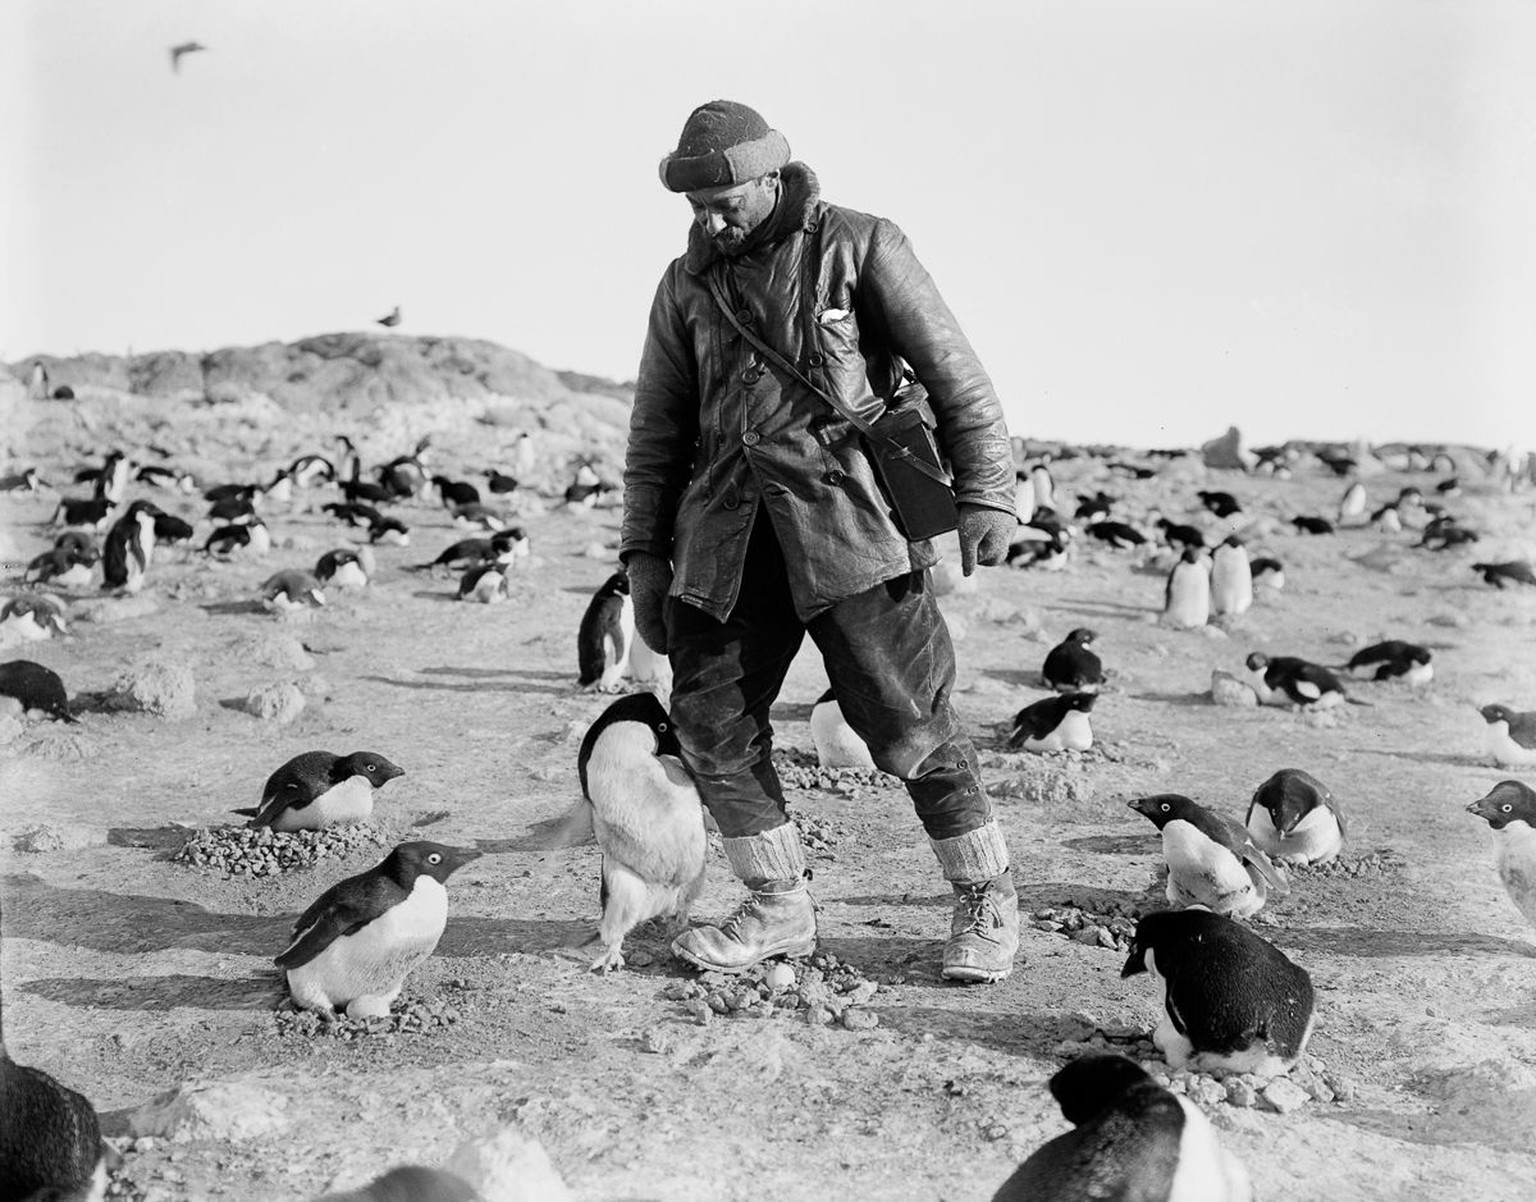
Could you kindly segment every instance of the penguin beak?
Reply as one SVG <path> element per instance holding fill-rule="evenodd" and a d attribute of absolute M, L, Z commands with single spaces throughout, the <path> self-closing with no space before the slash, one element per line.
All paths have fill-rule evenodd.
<path fill-rule="evenodd" d="M 1467 812 L 1486 819 L 1490 816 L 1491 807 L 1488 806 L 1488 798 L 1485 797 L 1466 806 L 1465 809 Z"/>

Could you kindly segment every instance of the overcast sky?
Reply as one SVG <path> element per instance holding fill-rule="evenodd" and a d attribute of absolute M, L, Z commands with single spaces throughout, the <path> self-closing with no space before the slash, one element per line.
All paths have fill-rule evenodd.
<path fill-rule="evenodd" d="M 655 282 L 686 236 L 686 202 L 662 190 L 655 170 L 694 105 L 723 96 L 756 106 L 820 177 L 826 199 L 895 219 L 908 233 L 993 374 L 1015 434 L 1160 445 L 1197 443 L 1236 421 L 1251 440 L 1350 436 L 1536 443 L 1536 6 L 1524 0 L 1071 0 L 700 3 L 413 0 L 8 0 L 0 5 L 0 359 L 91 351 L 203 350 L 364 327 L 399 303 L 406 333 L 492 338 L 553 366 L 631 379 Z M 193 38 L 209 48 L 171 71 L 168 47 Z"/>

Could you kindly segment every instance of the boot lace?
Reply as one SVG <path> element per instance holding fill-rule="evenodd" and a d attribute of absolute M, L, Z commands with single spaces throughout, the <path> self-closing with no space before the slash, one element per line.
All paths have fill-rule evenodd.
<path fill-rule="evenodd" d="M 728 938 L 735 938 L 742 924 L 749 919 L 756 919 L 760 917 L 763 900 L 766 895 L 753 890 L 718 927 Z"/>
<path fill-rule="evenodd" d="M 959 900 L 964 908 L 964 925 L 959 933 L 984 933 L 1000 925 L 1000 915 L 986 883 L 977 885 L 962 886 Z"/>

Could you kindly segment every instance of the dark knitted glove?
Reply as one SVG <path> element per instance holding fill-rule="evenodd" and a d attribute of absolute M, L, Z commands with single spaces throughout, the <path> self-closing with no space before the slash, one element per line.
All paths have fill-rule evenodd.
<path fill-rule="evenodd" d="M 667 560 L 657 555 L 636 551 L 627 556 L 626 564 L 637 629 L 644 642 L 657 654 L 665 654 L 667 650 L 667 633 L 664 617 L 663 604 L 673 580 L 672 568 Z"/>
<path fill-rule="evenodd" d="M 963 576 L 972 575 L 978 563 L 985 566 L 995 566 L 1004 562 L 1011 539 L 1018 525 L 1016 515 L 1002 510 L 961 503 L 958 507 L 958 530 Z"/>

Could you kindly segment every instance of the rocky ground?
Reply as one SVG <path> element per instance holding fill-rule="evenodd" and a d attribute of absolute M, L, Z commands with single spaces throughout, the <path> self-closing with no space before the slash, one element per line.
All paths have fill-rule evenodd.
<path fill-rule="evenodd" d="M 1124 803 L 1147 792 L 1181 791 L 1239 817 L 1255 787 L 1278 767 L 1304 767 L 1328 784 L 1351 815 L 1353 840 L 1339 865 L 1305 873 L 1253 925 L 1313 975 L 1319 1018 L 1306 1060 L 1282 1083 L 1173 1074 L 1248 1166 L 1265 1200 L 1536 1197 L 1536 941 L 1498 884 L 1488 827 L 1463 809 L 1509 773 L 1485 761 L 1480 703 L 1536 708 L 1536 591 L 1495 593 L 1466 564 L 1499 551 L 1530 554 L 1533 502 L 1472 481 L 1452 507 L 1485 534 L 1475 553 L 1414 551 L 1412 533 L 1297 536 L 1281 523 L 1296 513 L 1330 513 L 1343 485 L 1318 467 L 1285 481 L 1210 474 L 1189 459 L 1133 483 L 1088 460 L 1057 465 L 1060 483 L 1196 519 L 1195 488 L 1230 488 L 1260 523 L 1251 548 L 1283 559 L 1289 583 L 1228 628 L 1179 633 L 1156 625 L 1163 578 L 1119 553 L 1086 550 L 1060 574 L 991 569 L 943 600 L 958 644 L 961 704 L 1012 845 L 1026 928 L 1018 972 L 994 988 L 947 987 L 936 980 L 949 898 L 903 792 L 880 774 L 818 773 L 809 757 L 808 708 L 825 683 L 813 652 L 800 657 L 774 713 L 789 796 L 811 847 L 823 940 L 817 959 L 734 981 L 685 972 L 655 930 L 631 939 L 626 970 L 598 977 L 578 951 L 596 918 L 596 849 L 538 850 L 528 831 L 572 802 L 580 736 L 609 699 L 576 690 L 575 627 L 587 599 L 612 568 L 618 511 L 526 503 L 534 557 L 516 573 L 509 605 L 456 603 L 455 580 L 407 570 L 463 535 L 440 507 L 405 505 L 413 544 L 380 550 L 373 584 L 301 620 L 279 620 L 252 603 L 260 581 L 347 541 L 312 493 L 268 514 L 277 542 L 267 557 L 224 564 L 172 550 L 139 597 L 70 596 L 71 637 L 4 650 L 57 669 L 79 708 L 79 725 L 0 719 L 5 1032 L 12 1053 L 89 1095 L 124 1155 L 114 1197 L 307 1199 L 406 1161 L 442 1165 L 459 1142 L 511 1124 L 540 1142 L 576 1199 L 985 1199 L 1028 1152 L 1066 1127 L 1043 1082 L 1086 1047 L 1117 1047 L 1168 1076 L 1147 1039 L 1160 1007 L 1147 976 L 1119 976 L 1136 916 L 1159 904 L 1157 833 Z M 448 931 L 389 1021 L 324 1023 L 289 1009 L 272 959 L 309 901 L 404 837 L 425 837 L 486 852 L 451 879 Z M 301 448 L 323 449 L 332 426 L 238 403 L 173 410 L 126 398 L 93 406 L 12 405 L 30 433 L 7 471 L 35 462 L 56 479 L 113 445 L 157 442 L 215 482 L 269 473 Z M 1362 701 L 1326 717 L 1210 703 L 1210 677 L 1258 648 L 1336 663 L 1378 636 L 1432 646 L 1438 675 L 1426 690 L 1356 685 Z M 380 793 L 374 828 L 263 843 L 228 829 L 283 760 L 310 748 L 381 750 L 407 771 Z M 1094 714 L 1094 750 L 1041 756 L 1006 749 L 1007 719 L 1041 694 L 1036 673 L 1048 647 L 1076 625 L 1092 625 L 1113 678 Z M 486 409 L 379 411 L 366 427 L 372 460 L 401 452 L 430 431 L 446 465 L 488 466 L 512 432 Z M 15 566 L 48 545 L 53 494 L 0 496 L 12 596 Z M 720 913 L 737 892 L 716 849 L 701 913 Z M 159 704 L 120 709 L 125 682 L 160 679 Z M 303 702 L 250 713 L 249 695 L 277 684 Z M 1372 478 L 1380 499 L 1429 476 Z M 203 507 L 191 498 L 161 503 L 192 519 Z M 548 463 L 550 493 L 564 485 L 565 461 Z M 176 1089 L 186 1104 L 145 1108 Z"/>

